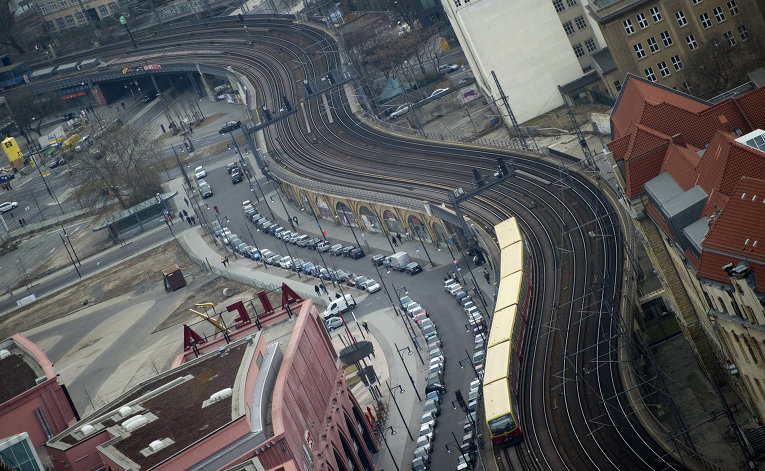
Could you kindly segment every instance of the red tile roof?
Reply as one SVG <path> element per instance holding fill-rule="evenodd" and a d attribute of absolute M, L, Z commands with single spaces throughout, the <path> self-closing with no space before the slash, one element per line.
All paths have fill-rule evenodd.
<path fill-rule="evenodd" d="M 758 291 L 765 292 L 765 180 L 742 176 L 723 211 L 719 214 L 702 245 L 702 252 L 699 269 L 699 276 L 725 282 L 730 282 L 727 274 L 720 268 L 728 263 L 737 263 L 745 259 L 750 261 L 750 267 L 757 275 Z"/>

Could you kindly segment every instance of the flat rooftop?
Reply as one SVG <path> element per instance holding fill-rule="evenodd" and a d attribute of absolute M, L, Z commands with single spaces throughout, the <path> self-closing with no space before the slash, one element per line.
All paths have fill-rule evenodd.
<path fill-rule="evenodd" d="M 36 386 L 36 379 L 44 374 L 42 368 L 34 357 L 24 350 L 19 348 L 12 339 L 8 339 L 0 343 L 0 357 L 4 356 L 3 351 L 10 353 L 7 357 L 0 359 L 0 405 L 5 402 Z"/>

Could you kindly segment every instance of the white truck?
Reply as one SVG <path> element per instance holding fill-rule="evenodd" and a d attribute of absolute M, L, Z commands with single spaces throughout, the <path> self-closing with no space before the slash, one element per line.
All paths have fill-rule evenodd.
<path fill-rule="evenodd" d="M 407 264 L 411 263 L 411 258 L 407 252 L 397 252 L 386 259 L 384 263 L 388 268 L 394 269 L 398 271 L 404 271 Z"/>
<path fill-rule="evenodd" d="M 327 307 L 323 314 L 323 317 L 325 320 L 330 318 L 341 314 L 356 306 L 356 302 L 351 294 L 346 294 L 344 297 L 338 298 L 331 302 Z"/>

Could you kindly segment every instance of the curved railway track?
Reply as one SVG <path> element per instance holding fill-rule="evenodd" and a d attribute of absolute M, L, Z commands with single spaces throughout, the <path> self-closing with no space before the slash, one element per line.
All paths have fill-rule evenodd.
<path fill-rule="evenodd" d="M 511 214 L 517 217 L 533 257 L 530 280 L 534 287 L 523 361 L 524 367 L 518 394 L 525 440 L 516 447 L 496 451 L 500 469 L 597 470 L 679 469 L 634 420 L 623 393 L 616 355 L 621 274 L 620 224 L 609 199 L 592 182 L 554 160 L 511 151 L 458 144 L 434 142 L 391 134 L 356 116 L 343 87 L 328 92 L 326 105 L 319 99 L 302 100 L 298 86 L 306 78 L 319 77 L 341 64 L 335 43 L 324 31 L 282 20 L 247 17 L 246 24 L 255 44 L 249 47 L 244 29 L 235 21 L 183 25 L 140 39 L 137 52 L 118 45 L 82 54 L 134 63 L 181 52 L 184 60 L 231 68 L 252 83 L 254 103 L 278 110 L 282 96 L 287 96 L 300 112 L 264 130 L 266 147 L 282 167 L 301 176 L 342 186 L 400 194 L 437 204 L 448 203 L 447 192 L 457 187 L 472 186 L 472 168 L 485 175 L 493 172 L 498 158 L 505 159 L 517 173 L 515 177 L 461 205 L 463 212 L 478 224 L 488 228 Z"/>

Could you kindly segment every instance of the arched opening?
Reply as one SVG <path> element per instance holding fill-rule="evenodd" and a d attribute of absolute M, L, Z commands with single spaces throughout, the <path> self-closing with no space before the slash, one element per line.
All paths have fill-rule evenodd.
<path fill-rule="evenodd" d="M 350 438 L 357 456 L 361 464 L 362 469 L 366 470 L 370 470 L 373 468 L 373 464 L 369 462 L 368 456 L 366 452 L 366 448 L 360 435 L 360 432 L 351 421 L 347 414 L 344 415 L 349 432 Z"/>
<path fill-rule="evenodd" d="M 300 199 L 301 205 L 303 209 L 306 213 L 310 215 L 313 214 L 313 210 L 310 204 L 310 202 L 305 192 L 301 190 L 300 195 Z"/>
<path fill-rule="evenodd" d="M 424 223 L 415 215 L 411 215 L 408 219 L 409 231 L 412 240 L 420 240 L 423 242 L 432 242 L 432 239 L 428 230 Z"/>
<path fill-rule="evenodd" d="M 326 202 L 323 198 L 317 196 L 316 200 L 316 204 L 319 211 L 319 217 L 326 220 L 334 221 L 334 216 L 331 210 Z"/>
<path fill-rule="evenodd" d="M 377 217 L 370 209 L 365 206 L 360 206 L 359 211 L 361 220 L 364 226 L 368 231 L 376 233 L 380 233 L 381 231 L 380 223 Z"/>
<path fill-rule="evenodd" d="M 358 227 L 358 224 L 356 222 L 355 216 L 351 209 L 344 203 L 341 201 L 336 204 L 336 215 L 340 223 L 344 225 L 354 227 Z"/>
<path fill-rule="evenodd" d="M 436 222 L 432 224 L 432 228 L 433 232 L 438 240 L 438 242 L 444 244 L 448 243 L 448 237 L 442 225 Z"/>
<path fill-rule="evenodd" d="M 405 232 L 403 224 L 398 219 L 392 211 L 387 210 L 383 213 L 383 217 L 388 228 L 390 232 L 395 233 L 400 233 Z"/>

